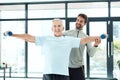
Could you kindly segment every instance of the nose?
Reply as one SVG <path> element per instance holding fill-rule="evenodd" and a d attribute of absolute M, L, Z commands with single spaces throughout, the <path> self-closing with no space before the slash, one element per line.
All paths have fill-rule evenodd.
<path fill-rule="evenodd" d="M 58 28 L 54 29 L 57 31 L 60 31 L 60 29 Z"/>

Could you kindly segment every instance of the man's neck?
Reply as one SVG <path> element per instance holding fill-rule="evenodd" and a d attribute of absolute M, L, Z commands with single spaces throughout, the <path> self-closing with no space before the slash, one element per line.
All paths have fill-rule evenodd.
<path fill-rule="evenodd" d="M 56 37 L 61 37 L 63 35 L 53 35 Z"/>
<path fill-rule="evenodd" d="M 84 29 L 78 29 L 76 28 L 77 31 L 80 31 Z"/>

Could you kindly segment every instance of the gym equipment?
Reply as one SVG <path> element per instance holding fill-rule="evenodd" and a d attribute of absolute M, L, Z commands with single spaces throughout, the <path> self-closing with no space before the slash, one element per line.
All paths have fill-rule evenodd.
<path fill-rule="evenodd" d="M 6 36 L 12 36 L 14 34 L 10 31 L 6 32 L 4 32 L 3 35 Z"/>
<path fill-rule="evenodd" d="M 108 37 L 107 34 L 101 34 L 100 37 L 102 39 L 104 39 Z"/>

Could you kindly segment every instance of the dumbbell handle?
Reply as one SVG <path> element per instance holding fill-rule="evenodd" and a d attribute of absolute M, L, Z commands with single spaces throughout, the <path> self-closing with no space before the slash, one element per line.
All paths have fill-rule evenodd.
<path fill-rule="evenodd" d="M 6 36 L 12 36 L 14 34 L 10 31 L 6 32 L 4 32 L 3 35 Z"/>

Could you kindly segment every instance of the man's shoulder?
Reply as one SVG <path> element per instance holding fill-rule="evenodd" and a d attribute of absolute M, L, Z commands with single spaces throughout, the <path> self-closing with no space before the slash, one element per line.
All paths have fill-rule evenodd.
<path fill-rule="evenodd" d="M 77 30 L 67 30 L 64 32 L 75 32 Z"/>
<path fill-rule="evenodd" d="M 65 36 L 69 36 L 74 35 L 75 31 L 76 30 L 67 30 L 63 32 L 64 37 Z"/>
<path fill-rule="evenodd" d="M 67 30 L 62 33 L 65 34 L 75 32 L 75 30 Z"/>

